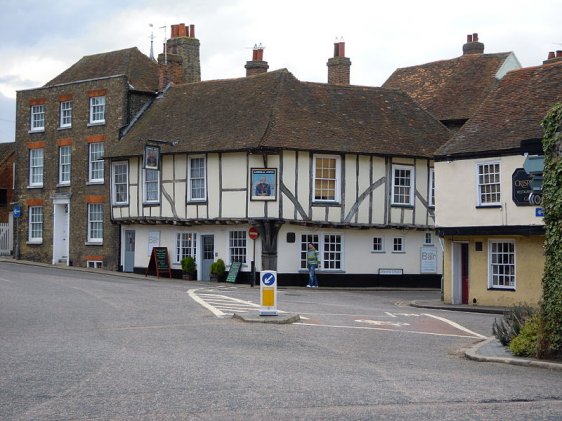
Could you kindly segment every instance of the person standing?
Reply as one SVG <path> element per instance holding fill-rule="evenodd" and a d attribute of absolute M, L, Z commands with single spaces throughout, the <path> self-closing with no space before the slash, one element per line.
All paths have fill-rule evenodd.
<path fill-rule="evenodd" d="M 307 287 L 312 288 L 318 288 L 318 283 L 316 273 L 316 271 L 320 263 L 319 253 L 318 252 L 312 243 L 308 243 L 307 260 L 307 265 L 309 273 L 309 279 Z"/>

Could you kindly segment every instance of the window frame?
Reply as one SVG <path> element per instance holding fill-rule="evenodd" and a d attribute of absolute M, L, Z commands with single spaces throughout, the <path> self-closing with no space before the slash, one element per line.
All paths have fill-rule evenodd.
<path fill-rule="evenodd" d="M 301 243 L 299 252 L 300 270 L 307 270 L 307 261 L 308 243 L 312 243 L 318 252 L 320 257 L 320 263 L 318 266 L 318 270 L 330 272 L 341 272 L 345 271 L 344 266 L 345 261 L 344 238 L 344 234 L 325 232 L 327 233 L 302 233 L 300 238 Z M 332 244 L 339 244 L 339 250 L 330 250 L 329 245 Z M 330 242 L 329 240 L 335 237 L 339 238 L 339 242 Z M 331 258 L 330 254 L 334 255 L 338 255 L 338 258 Z M 337 262 L 331 268 L 329 262 Z"/>
<path fill-rule="evenodd" d="M 435 171 L 433 167 L 432 166 L 429 170 L 429 189 L 428 206 L 434 208 L 435 206 Z"/>
<path fill-rule="evenodd" d="M 392 239 L 392 253 L 398 253 L 396 254 L 402 253 L 406 253 L 405 241 L 405 237 L 401 236 L 394 236 Z M 399 246 L 398 250 L 396 245 L 399 245 Z M 399 240 L 399 244 L 397 242 L 397 240 Z"/>
<path fill-rule="evenodd" d="M 477 162 L 475 170 L 476 184 L 476 202 L 478 207 L 494 207 L 501 206 L 501 198 L 502 194 L 501 189 L 502 176 L 501 175 L 501 162 L 497 160 L 491 161 Z M 481 175 L 485 177 L 486 175 L 490 176 L 490 174 L 496 174 L 498 179 L 493 183 L 481 183 Z M 496 173 L 480 173 L 481 168 L 495 166 L 496 164 L 498 168 Z M 482 195 L 492 196 L 497 194 L 497 201 L 482 201 Z M 493 192 L 483 192 L 482 188 L 486 186 L 493 186 L 497 186 L 497 191 Z"/>
<path fill-rule="evenodd" d="M 318 204 L 323 204 L 340 203 L 341 199 L 341 156 L 337 155 L 319 154 L 313 154 L 313 162 L 311 186 L 312 194 L 312 202 Z M 333 179 L 325 177 L 317 177 L 318 161 L 321 160 L 335 160 L 335 169 L 334 167 L 335 176 Z M 327 181 L 328 183 L 333 180 L 334 184 L 334 198 L 317 198 L 317 191 L 331 190 L 327 188 L 317 188 L 317 181 Z"/>
<path fill-rule="evenodd" d="M 181 264 L 181 260 L 185 257 L 190 256 L 196 260 L 197 252 L 197 232 L 192 232 L 182 231 L 176 233 L 175 264 Z M 184 244 L 187 242 L 188 244 Z"/>
<path fill-rule="evenodd" d="M 71 179 L 71 170 L 72 152 L 72 148 L 69 144 L 65 146 L 59 146 L 59 169 L 58 174 L 59 172 L 58 185 L 70 185 Z M 64 174 L 68 174 L 68 179 L 64 181 L 63 176 Z M 68 162 L 63 162 L 63 157 L 68 157 Z M 63 150 L 68 152 L 68 154 L 63 155 Z M 67 168 L 67 171 L 64 169 Z"/>
<path fill-rule="evenodd" d="M 376 253 L 385 253 L 385 244 L 384 237 L 382 236 L 373 236 L 371 246 L 372 244 L 371 252 Z M 380 245 L 380 247 L 379 249 L 375 248 L 375 240 L 377 240 L 377 239 L 381 241 L 379 241 Z"/>
<path fill-rule="evenodd" d="M 101 96 L 93 96 L 89 98 L 89 124 L 94 125 L 105 124 L 106 106 L 105 95 Z"/>
<path fill-rule="evenodd" d="M 112 182 L 111 186 L 112 192 L 112 204 L 117 205 L 129 205 L 129 161 L 117 161 L 112 163 Z M 119 191 L 118 186 L 124 186 L 124 192 L 125 200 L 118 200 L 119 196 Z M 124 181 L 117 182 L 117 175 L 124 175 Z M 125 169 L 124 173 L 117 173 L 117 167 L 124 167 Z"/>
<path fill-rule="evenodd" d="M 35 105 L 31 105 L 30 110 L 30 132 L 40 132 L 45 131 L 46 115 L 46 108 L 45 104 L 37 104 Z"/>
<path fill-rule="evenodd" d="M 104 158 L 103 158 L 105 151 L 104 142 L 93 142 L 88 144 L 88 182 L 91 183 L 96 183 L 96 184 L 104 182 Z M 100 147 L 101 147 L 101 151 L 94 151 L 94 149 Z M 101 178 L 96 176 L 101 175 Z M 96 174 L 99 172 L 101 174 Z"/>
<path fill-rule="evenodd" d="M 391 206 L 410 207 L 414 207 L 415 180 L 415 166 L 411 165 L 401 164 L 392 164 L 392 169 L 391 202 Z M 396 184 L 397 179 L 407 179 L 403 177 L 398 178 L 396 172 L 398 171 L 407 171 L 409 184 L 408 186 Z M 409 190 L 407 195 L 400 192 L 396 192 L 397 187 L 399 189 L 403 189 L 407 188 Z M 396 199 L 401 197 L 407 198 L 407 203 L 406 201 L 402 202 Z"/>
<path fill-rule="evenodd" d="M 512 290 L 516 290 L 517 283 L 516 274 L 516 244 L 515 240 L 509 239 L 492 239 L 488 241 L 488 289 Z M 500 256 L 507 254 L 512 257 L 512 262 L 500 262 L 494 263 L 494 255 Z M 508 245 L 512 248 L 506 252 L 502 251 L 496 252 L 494 250 L 494 245 L 500 245 L 498 244 Z M 494 277 L 511 279 L 506 286 L 506 284 L 502 285 L 494 281 Z M 498 268 L 503 267 L 501 271 L 502 273 L 494 273 L 494 267 Z M 508 267 L 511 269 L 506 272 L 505 269 Z"/>
<path fill-rule="evenodd" d="M 229 231 L 228 240 L 228 245 L 229 263 L 231 264 L 236 261 L 240 262 L 243 264 L 247 264 L 248 249 L 248 239 L 246 230 L 235 230 L 233 231 Z"/>
<path fill-rule="evenodd" d="M 425 232 L 424 235 L 424 245 L 434 245 L 434 237 L 432 232 Z"/>
<path fill-rule="evenodd" d="M 87 242 L 99 244 L 103 243 L 104 229 L 104 207 L 103 203 L 87 203 L 87 215 L 88 219 L 87 232 Z M 93 216 L 97 216 L 99 218 L 94 219 Z M 95 234 L 102 235 L 100 236 L 93 236 Z"/>
<path fill-rule="evenodd" d="M 29 221 L 28 226 L 28 242 L 32 244 L 41 244 L 43 241 L 44 206 L 30 206 L 28 209 L 28 217 Z M 34 220 L 35 216 L 39 218 L 38 220 Z M 36 236 L 38 232 L 41 236 Z"/>
<path fill-rule="evenodd" d="M 29 187 L 43 187 L 44 179 L 44 148 L 35 148 L 33 149 L 29 149 Z M 34 157 L 34 155 L 40 153 L 40 157 Z M 36 162 L 40 158 L 40 165 Z"/>
<path fill-rule="evenodd" d="M 160 170 L 144 169 L 143 172 L 143 203 L 149 205 L 160 204 Z M 149 183 L 156 186 L 156 199 L 149 199 L 148 196 L 149 189 L 147 187 Z M 155 180 L 147 180 L 147 174 L 153 174 L 151 173 L 157 174 Z"/>
<path fill-rule="evenodd" d="M 59 128 L 72 128 L 72 101 L 61 101 L 59 108 Z"/>
<path fill-rule="evenodd" d="M 206 157 L 203 155 L 196 155 L 188 157 L 188 169 L 187 167 L 188 181 L 187 186 L 188 192 L 187 196 L 189 202 L 205 202 L 207 199 L 207 166 Z M 203 173 L 202 177 L 193 177 L 192 173 L 193 167 L 193 161 L 197 160 L 203 163 L 202 168 Z M 193 182 L 195 180 L 202 180 L 203 185 L 202 186 L 202 197 L 195 197 L 193 193 L 194 189 Z M 196 187 L 196 189 L 200 189 L 200 187 Z"/>

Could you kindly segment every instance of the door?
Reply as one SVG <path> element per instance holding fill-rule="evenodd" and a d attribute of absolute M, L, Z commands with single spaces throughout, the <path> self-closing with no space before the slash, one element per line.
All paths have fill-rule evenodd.
<path fill-rule="evenodd" d="M 461 246 L 461 272 L 462 294 L 462 304 L 468 304 L 469 287 L 468 268 L 468 244 L 464 242 Z"/>
<path fill-rule="evenodd" d="M 210 269 L 211 265 L 214 261 L 214 235 L 201 235 L 202 249 L 202 253 L 201 266 L 198 277 L 199 280 L 210 280 Z"/>
<path fill-rule="evenodd" d="M 68 254 L 69 250 L 69 244 L 68 240 L 69 232 L 69 203 L 54 203 L 54 213 L 53 218 L 54 232 L 58 234 L 53 236 L 53 264 L 58 264 L 69 265 L 69 260 Z"/>
<path fill-rule="evenodd" d="M 452 283 L 451 300 L 452 304 L 468 304 L 469 284 L 468 261 L 468 243 L 454 242 L 452 244 Z"/>
<path fill-rule="evenodd" d="M 124 234 L 125 242 L 124 259 L 123 272 L 134 272 L 134 268 L 135 242 L 135 230 L 125 230 L 125 236 Z"/>

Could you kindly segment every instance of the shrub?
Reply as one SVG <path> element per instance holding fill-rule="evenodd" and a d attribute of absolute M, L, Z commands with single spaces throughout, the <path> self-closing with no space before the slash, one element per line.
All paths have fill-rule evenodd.
<path fill-rule="evenodd" d="M 181 260 L 181 264 L 182 270 L 184 273 L 191 274 L 195 273 L 196 269 L 196 265 L 195 261 L 192 256 L 186 256 Z"/>
<path fill-rule="evenodd" d="M 540 315 L 536 314 L 525 322 L 518 336 L 512 339 L 509 345 L 510 349 L 515 356 L 530 357 L 534 357 L 537 355 L 538 337 L 540 326 Z"/>
<path fill-rule="evenodd" d="M 496 317 L 493 326 L 493 335 L 505 346 L 511 342 L 513 338 L 519 335 L 520 331 L 526 320 L 530 319 L 537 311 L 533 308 L 526 304 L 520 304 L 511 308 L 504 313 L 503 319 L 498 320 Z"/>
<path fill-rule="evenodd" d="M 220 278 L 220 277 L 224 275 L 226 268 L 225 264 L 223 260 L 219 258 L 217 261 L 213 262 L 210 269 L 212 274 L 215 275 Z"/>

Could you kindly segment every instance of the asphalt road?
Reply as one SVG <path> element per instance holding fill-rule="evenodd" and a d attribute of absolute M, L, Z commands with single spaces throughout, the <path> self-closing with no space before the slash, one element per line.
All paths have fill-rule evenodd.
<path fill-rule="evenodd" d="M 0 262 L 0 419 L 5 420 L 297 420 L 562 420 L 562 375 L 560 371 L 466 360 L 462 351 L 490 333 L 494 315 L 415 309 L 405 304 L 413 299 L 422 299 L 440 294 L 433 291 L 348 291 L 291 289 L 279 290 L 279 309 L 304 315 L 302 322 L 290 325 L 246 323 L 226 317 L 218 317 L 191 296 L 195 294 L 208 300 L 213 295 L 253 303 L 259 302 L 258 287 L 217 285 L 41 267 Z"/>

